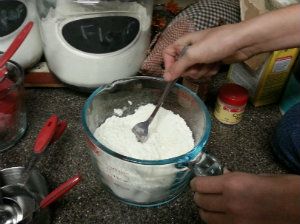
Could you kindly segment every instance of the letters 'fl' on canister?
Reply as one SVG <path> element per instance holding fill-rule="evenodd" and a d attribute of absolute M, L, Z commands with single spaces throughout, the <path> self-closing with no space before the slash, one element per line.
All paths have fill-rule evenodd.
<path fill-rule="evenodd" d="M 214 112 L 214 116 L 221 122 L 225 124 L 230 124 L 230 125 L 239 123 L 240 122 L 242 118 L 242 114 L 244 113 L 245 109 L 248 99 L 248 91 L 243 87 L 239 85 L 232 83 L 227 83 L 222 86 L 219 90 L 218 96 Z"/>

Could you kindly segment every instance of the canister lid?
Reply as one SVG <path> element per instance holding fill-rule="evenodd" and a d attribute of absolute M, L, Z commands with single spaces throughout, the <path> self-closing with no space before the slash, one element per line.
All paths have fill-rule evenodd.
<path fill-rule="evenodd" d="M 233 83 L 227 83 L 222 86 L 219 91 L 219 99 L 223 101 L 225 103 L 236 106 L 241 106 L 247 103 L 248 97 L 248 90 L 243 87 L 237 84 Z"/>

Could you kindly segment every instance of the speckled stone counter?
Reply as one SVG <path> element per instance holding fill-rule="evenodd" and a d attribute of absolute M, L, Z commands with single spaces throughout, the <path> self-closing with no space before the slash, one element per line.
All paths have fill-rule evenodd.
<path fill-rule="evenodd" d="M 54 113 L 68 121 L 68 129 L 61 139 L 42 159 L 37 165 L 46 178 L 51 189 L 77 173 L 81 173 L 84 180 L 63 198 L 58 201 L 51 207 L 53 220 L 53 224 L 114 223 L 201 223 L 195 204 L 193 203 L 191 190 L 187 189 L 179 198 L 159 208 L 137 208 L 121 203 L 108 193 L 98 184 L 95 172 L 91 165 L 81 125 L 81 110 L 88 95 L 65 88 L 61 89 L 26 89 L 26 102 L 28 113 L 28 129 L 21 141 L 10 150 L 0 154 L 0 168 L 24 165 L 30 155 L 36 135 L 43 124 L 50 115 Z M 241 123 L 233 126 L 222 125 L 212 117 L 213 127 L 206 149 L 217 157 L 224 165 L 233 170 L 255 173 L 282 173 L 286 171 L 279 165 L 271 154 L 270 138 L 278 121 L 281 116 L 277 105 L 273 105 L 256 108 L 248 105 Z M 207 104 L 211 112 L 214 106 L 214 91 L 212 91 L 211 98 Z M 216 90 L 220 83 L 215 88 Z"/>

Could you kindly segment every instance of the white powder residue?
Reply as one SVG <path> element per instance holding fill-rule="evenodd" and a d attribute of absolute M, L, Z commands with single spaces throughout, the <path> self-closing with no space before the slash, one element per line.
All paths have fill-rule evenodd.
<path fill-rule="evenodd" d="M 120 117 L 123 115 L 123 110 L 121 109 L 114 109 L 114 114 Z"/>
<path fill-rule="evenodd" d="M 194 140 L 191 131 L 182 117 L 173 113 L 172 111 L 161 108 L 160 109 L 149 127 L 149 139 L 144 143 L 138 142 L 135 135 L 131 130 L 135 124 L 146 120 L 154 110 L 155 106 L 152 104 L 147 104 L 147 105 L 139 107 L 134 114 L 123 117 L 113 116 L 109 118 L 95 131 L 94 136 L 103 144 L 112 150 L 120 154 L 137 159 L 150 160 L 157 160 L 166 159 L 182 155 L 193 149 L 194 145 Z"/>

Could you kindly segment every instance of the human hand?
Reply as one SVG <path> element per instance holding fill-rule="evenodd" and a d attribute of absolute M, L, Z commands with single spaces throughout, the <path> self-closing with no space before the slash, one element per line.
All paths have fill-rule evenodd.
<path fill-rule="evenodd" d="M 247 174 L 245 173 L 233 172 L 218 176 L 196 177 L 191 181 L 191 188 L 195 193 L 194 200 L 199 207 L 199 212 L 202 219 L 208 224 L 267 224 L 299 224 L 300 216 L 300 176 L 294 175 L 287 175 L 267 176 Z"/>
<path fill-rule="evenodd" d="M 243 34 L 239 28 L 240 24 L 235 24 L 233 25 L 226 25 L 214 28 L 204 30 L 188 34 L 180 38 L 164 50 L 163 55 L 165 67 L 164 77 L 166 81 L 170 81 L 181 76 L 188 76 L 192 78 L 199 78 L 203 76 L 212 76 L 218 72 L 221 62 L 228 63 L 244 60 L 252 56 L 254 52 L 251 49 L 251 47 L 241 48 L 239 40 Z M 178 57 L 183 49 L 186 45 L 190 45 L 183 56 Z"/>

